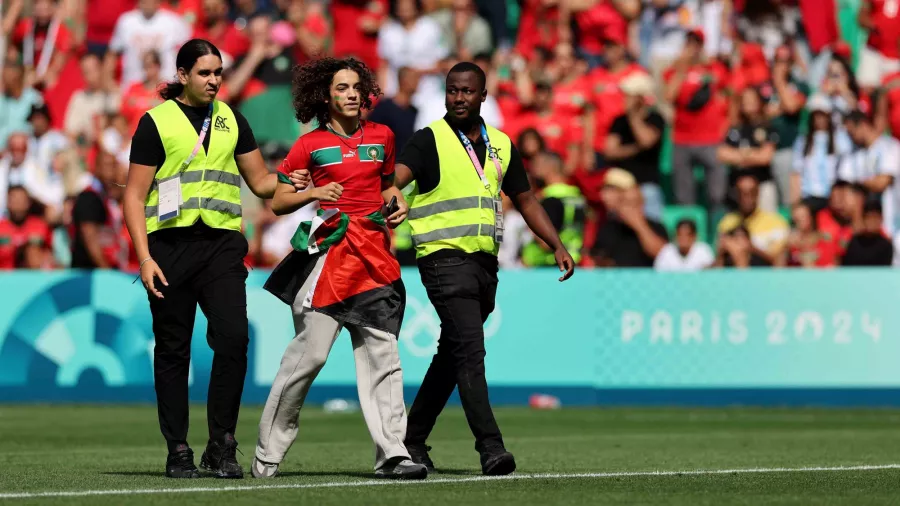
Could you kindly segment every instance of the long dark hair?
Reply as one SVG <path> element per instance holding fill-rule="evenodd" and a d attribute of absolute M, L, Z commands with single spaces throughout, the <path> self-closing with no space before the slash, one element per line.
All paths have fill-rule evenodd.
<path fill-rule="evenodd" d="M 220 51 L 209 41 L 202 39 L 193 39 L 188 41 L 179 49 L 176 59 L 176 69 L 183 69 L 189 73 L 199 58 L 211 54 L 217 56 L 221 61 L 222 57 Z M 184 92 L 185 86 L 177 80 L 168 82 L 159 90 L 159 96 L 165 100 L 173 99 L 180 96 Z"/>
<path fill-rule="evenodd" d="M 829 138 L 828 143 L 828 155 L 835 154 L 834 129 L 832 115 L 821 111 L 813 111 L 810 115 L 808 130 L 806 136 L 804 150 L 804 157 L 809 156 L 811 152 L 813 143 L 813 137 L 815 133 L 814 124 L 814 119 L 813 115 L 818 114 L 822 114 L 828 119 L 828 126 L 827 130 Z"/>
<path fill-rule="evenodd" d="M 327 57 L 319 59 L 311 60 L 293 68 L 293 103 L 296 118 L 304 124 L 315 118 L 321 128 L 330 120 L 329 106 L 330 96 L 330 87 L 335 74 L 342 70 L 351 70 L 359 76 L 360 109 L 372 109 L 372 98 L 380 95 L 381 91 L 374 74 L 363 62 L 351 57 L 340 59 Z"/>

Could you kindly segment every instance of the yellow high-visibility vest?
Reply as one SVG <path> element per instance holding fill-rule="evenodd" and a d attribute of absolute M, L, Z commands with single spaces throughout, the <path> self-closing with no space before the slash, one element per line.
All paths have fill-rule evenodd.
<path fill-rule="evenodd" d="M 239 134 L 237 122 L 234 113 L 228 105 L 219 101 L 214 102 L 212 118 L 208 131 L 209 141 L 208 151 L 201 148 L 189 165 L 180 175 L 180 183 L 182 199 L 179 216 L 161 222 L 158 215 L 159 183 L 178 176 L 182 165 L 193 150 L 199 138 L 197 131 L 174 100 L 168 100 L 147 112 L 156 124 L 166 155 L 165 162 L 157 171 L 153 184 L 145 202 L 145 220 L 148 234 L 158 230 L 191 226 L 201 219 L 208 227 L 241 231 L 242 210 L 240 194 L 241 186 L 241 176 L 234 158 Z"/>
<path fill-rule="evenodd" d="M 437 187 L 426 193 L 418 195 L 418 187 L 414 188 L 409 206 L 408 219 L 418 259 L 443 249 L 453 249 L 468 253 L 485 252 L 496 256 L 500 246 L 494 241 L 495 221 L 493 200 L 500 194 L 500 183 L 492 158 L 499 153 L 502 171 L 505 176 L 509 164 L 512 144 L 508 136 L 496 129 L 486 125 L 488 136 L 494 152 L 487 154 L 483 166 L 485 175 L 489 183 L 489 189 L 482 183 L 457 133 L 443 118 L 428 125 L 434 134 L 439 161 L 440 178 Z"/>

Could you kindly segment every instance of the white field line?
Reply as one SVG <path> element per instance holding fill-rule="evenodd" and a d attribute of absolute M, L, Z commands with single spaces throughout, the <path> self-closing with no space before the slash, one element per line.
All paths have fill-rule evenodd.
<path fill-rule="evenodd" d="M 864 471 L 900 469 L 900 464 L 783 468 L 757 468 L 705 470 L 613 472 L 583 473 L 570 473 L 518 474 L 496 477 L 479 476 L 460 478 L 441 478 L 418 481 L 373 480 L 296 484 L 278 484 L 235 486 L 144 489 L 58 491 L 11 493 L 0 493 L 0 500 L 64 497 L 76 497 L 122 495 L 181 494 L 195 493 L 301 489 L 350 488 L 381 486 L 402 486 L 521 480 L 549 480 L 597 478 L 644 477 L 688 476 L 740 474 Z"/>

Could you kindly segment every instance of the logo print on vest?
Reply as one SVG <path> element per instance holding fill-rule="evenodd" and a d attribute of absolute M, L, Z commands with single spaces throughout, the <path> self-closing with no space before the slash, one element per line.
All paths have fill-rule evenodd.
<path fill-rule="evenodd" d="M 489 157 L 492 159 L 496 159 L 502 162 L 504 160 L 500 157 L 499 153 L 500 149 L 492 146 L 490 149 L 490 152 Z"/>
<path fill-rule="evenodd" d="M 230 132 L 230 130 L 225 122 L 226 118 L 219 116 L 217 116 L 215 120 L 215 124 L 214 126 L 215 130 L 219 131 Z"/>

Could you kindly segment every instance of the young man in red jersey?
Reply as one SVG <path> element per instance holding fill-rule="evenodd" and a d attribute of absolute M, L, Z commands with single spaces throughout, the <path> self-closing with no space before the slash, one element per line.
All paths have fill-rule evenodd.
<path fill-rule="evenodd" d="M 296 336 L 287 347 L 263 412 L 252 473 L 257 478 L 272 477 L 297 435 L 299 411 L 313 381 L 323 366 L 333 344 L 343 326 L 350 331 L 356 365 L 359 398 L 363 415 L 376 448 L 375 476 L 384 478 L 423 479 L 428 474 L 424 465 L 413 463 L 405 446 L 406 418 L 397 338 L 405 306 L 405 293 L 397 261 L 391 253 L 388 227 L 396 227 L 406 216 L 406 205 L 399 190 L 393 187 L 394 167 L 394 135 L 387 126 L 360 119 L 360 110 L 371 108 L 372 98 L 381 93 L 373 74 L 360 60 L 326 58 L 305 63 L 294 70 L 294 105 L 298 120 L 304 123 L 316 118 L 319 128 L 299 138 L 279 169 L 280 181 L 272 204 L 275 215 L 288 214 L 316 200 L 321 208 L 314 220 L 302 223 L 291 241 L 294 250 L 275 268 L 265 288 L 293 308 Z M 287 176 L 296 170 L 309 170 L 313 186 L 297 193 Z M 398 200 L 395 211 L 383 211 L 394 196 Z"/>

